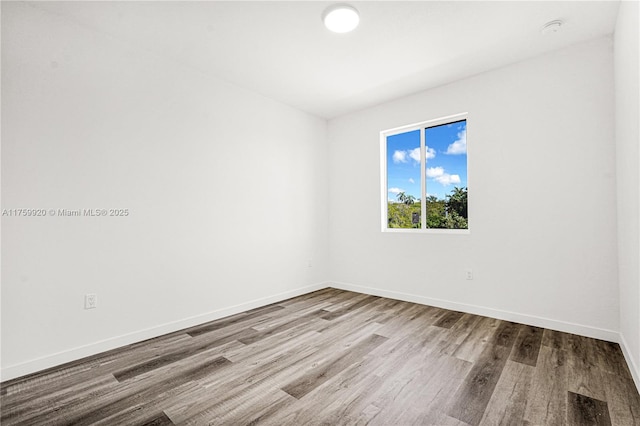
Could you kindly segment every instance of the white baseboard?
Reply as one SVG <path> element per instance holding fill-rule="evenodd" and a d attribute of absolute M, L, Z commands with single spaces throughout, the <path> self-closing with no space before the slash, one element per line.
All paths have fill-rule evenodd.
<path fill-rule="evenodd" d="M 100 341 L 24 362 L 4 367 L 0 371 L 0 378 L 2 382 L 30 374 L 59 365 L 120 347 L 184 329 L 256 308 L 329 287 L 329 283 L 323 282 L 299 288 L 274 295 L 254 300 L 176 321 Z"/>
<path fill-rule="evenodd" d="M 332 281 L 331 285 L 335 288 L 421 304 L 468 313 L 540 327 L 618 343 L 619 341 L 619 333 L 615 331 L 562 321 L 490 308 L 474 305 L 433 298 L 411 294 L 352 284 Z"/>
<path fill-rule="evenodd" d="M 629 350 L 628 351 L 628 346 L 625 339 L 623 334 L 621 332 L 619 335 L 619 344 L 621 348 L 625 358 L 630 371 L 634 380 L 638 392 L 640 392 L 640 366 L 636 363 Z"/>

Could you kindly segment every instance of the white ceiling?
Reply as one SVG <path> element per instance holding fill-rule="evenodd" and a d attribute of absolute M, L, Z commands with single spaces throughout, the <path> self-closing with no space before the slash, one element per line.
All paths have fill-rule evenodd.
<path fill-rule="evenodd" d="M 615 1 L 472 1 L 468 2 L 448 1 L 383 1 L 351 2 L 360 11 L 361 24 L 353 33 L 335 35 L 324 28 L 320 18 L 323 10 L 334 2 L 303 1 L 299 2 L 223 2 L 156 1 L 152 2 L 41 2 L 35 6 L 72 19 L 123 41 L 174 59 L 186 65 L 321 117 L 330 118 L 456 80 L 582 41 L 613 33 L 619 3 Z M 540 31 L 545 22 L 560 18 L 566 23 L 559 33 L 544 36 Z"/>

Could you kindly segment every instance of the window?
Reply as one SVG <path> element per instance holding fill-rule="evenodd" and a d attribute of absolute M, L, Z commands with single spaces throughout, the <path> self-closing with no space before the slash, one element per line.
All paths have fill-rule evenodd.
<path fill-rule="evenodd" d="M 381 134 L 382 218 L 382 231 L 448 229 L 456 232 L 469 229 L 468 220 L 467 135 L 467 113 L 380 132 Z"/>

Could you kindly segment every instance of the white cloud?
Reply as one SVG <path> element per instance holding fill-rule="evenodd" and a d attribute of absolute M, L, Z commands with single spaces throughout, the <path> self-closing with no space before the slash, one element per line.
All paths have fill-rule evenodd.
<path fill-rule="evenodd" d="M 461 179 L 460 179 L 459 175 L 455 174 L 453 175 L 446 173 L 442 167 L 434 167 L 426 169 L 426 173 L 427 177 L 433 179 L 444 186 L 448 186 L 452 184 L 457 184 L 461 183 Z"/>
<path fill-rule="evenodd" d="M 402 192 L 406 192 L 404 190 L 396 187 L 391 187 L 393 188 L 389 188 L 388 191 L 389 193 L 398 194 Z"/>
<path fill-rule="evenodd" d="M 452 184 L 460 184 L 461 181 L 459 175 L 453 174 L 455 175 L 451 175 L 446 173 L 441 176 L 434 179 L 444 186 L 448 186 Z"/>
<path fill-rule="evenodd" d="M 435 158 L 436 154 L 436 153 L 435 149 L 425 146 L 426 152 L 426 158 L 427 160 Z"/>
<path fill-rule="evenodd" d="M 426 169 L 426 173 L 427 177 L 431 178 L 435 178 L 443 175 L 445 170 L 441 167 L 432 167 Z"/>
<path fill-rule="evenodd" d="M 465 154 L 467 153 L 466 136 L 466 129 L 458 133 L 458 139 L 454 142 L 448 146 L 446 154 L 452 155 Z"/>
<path fill-rule="evenodd" d="M 416 148 L 409 150 L 398 150 L 394 151 L 392 158 L 394 163 L 405 163 L 409 161 L 409 158 L 413 159 L 416 163 L 420 163 L 420 148 Z M 432 149 L 428 149 L 427 154 L 427 158 L 431 158 L 435 157 L 435 151 Z"/>
<path fill-rule="evenodd" d="M 393 162 L 396 163 L 404 163 L 407 161 L 406 156 L 406 151 L 396 150 L 393 154 Z"/>
<path fill-rule="evenodd" d="M 408 181 L 413 184 L 415 183 L 414 179 L 410 178 L 409 177 Z"/>

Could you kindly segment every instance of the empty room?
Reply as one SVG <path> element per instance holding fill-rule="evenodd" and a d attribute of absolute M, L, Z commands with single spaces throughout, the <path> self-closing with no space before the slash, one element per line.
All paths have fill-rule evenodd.
<path fill-rule="evenodd" d="M 477 1 L 1 1 L 1 245 L 0 424 L 5 425 L 640 425 L 640 31 L 639 1 Z"/>

